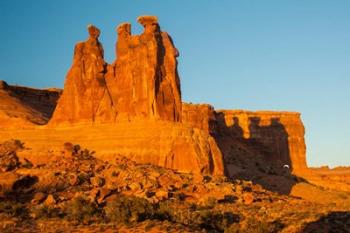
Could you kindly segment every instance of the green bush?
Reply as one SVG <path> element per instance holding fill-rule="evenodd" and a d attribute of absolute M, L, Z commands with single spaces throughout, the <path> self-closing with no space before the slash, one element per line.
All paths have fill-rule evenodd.
<path fill-rule="evenodd" d="M 156 210 L 155 218 L 162 220 L 166 220 L 174 222 L 188 226 L 194 228 L 199 228 L 208 230 L 212 230 L 222 232 L 234 223 L 239 221 L 239 216 L 230 212 L 223 212 L 214 210 L 210 207 L 201 206 L 199 209 L 195 204 L 189 204 L 189 203 L 181 205 L 181 202 L 176 203 L 169 201 L 161 202 Z"/>
<path fill-rule="evenodd" d="M 43 204 L 41 205 L 36 206 L 31 209 L 32 215 L 35 218 L 51 218 L 60 217 L 61 215 L 59 209 L 50 207 L 46 205 Z"/>
<path fill-rule="evenodd" d="M 254 218 L 251 218 L 247 220 L 246 228 L 242 231 L 249 233 L 275 233 L 279 232 L 284 228 L 284 224 L 277 220 L 272 222 L 267 220 L 263 220 Z"/>
<path fill-rule="evenodd" d="M 233 224 L 239 222 L 239 216 L 230 212 L 224 212 L 213 210 L 211 206 L 210 207 L 202 206 L 199 208 L 194 204 L 187 203 L 177 200 L 173 201 L 169 200 L 163 201 L 157 204 L 151 204 L 146 199 L 129 196 L 121 196 L 112 201 L 108 202 L 104 209 L 108 221 L 122 223 L 127 225 L 132 223 L 141 222 L 150 219 L 164 221 L 166 220 L 175 223 L 181 224 L 198 230 L 201 229 L 211 230 L 217 232 L 223 232 Z"/>
<path fill-rule="evenodd" d="M 100 213 L 96 205 L 88 200 L 82 197 L 77 197 L 66 204 L 64 212 L 65 212 L 66 216 L 69 220 L 74 220 L 79 221 L 84 223 L 88 223 L 91 221 L 100 217 Z"/>
<path fill-rule="evenodd" d="M 22 217 L 27 216 L 28 212 L 28 211 L 24 204 L 18 202 L 12 201 L 0 201 L 0 213 L 3 213 L 11 217 Z"/>
<path fill-rule="evenodd" d="M 120 196 L 113 201 L 108 202 L 105 208 L 104 208 L 106 216 L 108 220 L 114 222 L 118 222 L 126 224 L 143 221 L 147 219 L 152 219 L 154 215 L 155 206 L 154 206 L 145 199 L 136 197 L 128 196 Z"/>

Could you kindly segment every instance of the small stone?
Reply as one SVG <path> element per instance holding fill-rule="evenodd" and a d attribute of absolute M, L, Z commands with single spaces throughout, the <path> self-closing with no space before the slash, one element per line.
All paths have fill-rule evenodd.
<path fill-rule="evenodd" d="M 95 187 L 102 187 L 105 183 L 105 179 L 101 177 L 97 177 L 99 176 L 95 177 L 91 177 L 90 180 L 91 185 L 93 185 Z"/>
<path fill-rule="evenodd" d="M 51 194 L 50 195 L 49 194 L 44 202 L 44 204 L 49 206 L 54 205 L 56 204 L 56 200 L 54 196 Z"/>
<path fill-rule="evenodd" d="M 101 188 L 99 194 L 99 199 L 98 197 L 97 201 L 100 205 L 105 199 L 107 197 L 111 194 L 112 191 L 109 189 L 105 188 Z"/>
<path fill-rule="evenodd" d="M 132 191 L 136 191 L 142 189 L 141 185 L 138 183 L 133 183 L 129 185 L 128 184 L 128 188 Z"/>
<path fill-rule="evenodd" d="M 94 188 L 96 189 L 93 189 L 90 191 L 89 198 L 93 203 L 97 198 L 99 194 L 100 190 L 98 188 Z"/>
<path fill-rule="evenodd" d="M 157 191 L 156 191 L 155 195 L 158 199 L 163 200 L 167 199 L 168 197 L 168 192 L 163 190 L 159 190 Z"/>
<path fill-rule="evenodd" d="M 249 192 L 247 192 L 243 194 L 243 202 L 244 204 L 248 204 L 249 205 L 253 203 L 254 199 L 253 194 Z"/>
<path fill-rule="evenodd" d="M 75 174 L 73 173 L 69 175 L 68 178 L 68 182 L 71 186 L 75 186 L 79 184 L 80 182 L 79 177 Z"/>
<path fill-rule="evenodd" d="M 32 204 L 39 204 L 44 201 L 47 196 L 46 194 L 41 192 L 37 192 L 37 194 L 36 192 L 32 200 L 31 201 Z"/>

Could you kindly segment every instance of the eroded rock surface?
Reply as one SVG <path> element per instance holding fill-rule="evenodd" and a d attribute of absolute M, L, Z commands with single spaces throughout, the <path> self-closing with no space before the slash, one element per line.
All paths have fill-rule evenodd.
<path fill-rule="evenodd" d="M 117 27 L 118 37 L 118 41 L 116 47 L 117 60 L 110 66 L 107 75 L 107 82 L 113 101 L 118 119 L 126 119 L 141 118 L 167 120 L 177 122 L 181 120 L 181 101 L 180 82 L 177 70 L 177 63 L 176 58 L 179 54 L 172 41 L 171 37 L 165 32 L 161 31 L 156 17 L 152 16 L 143 16 L 138 18 L 138 22 L 144 26 L 144 32 L 140 35 L 131 35 L 131 25 L 127 23 L 123 23 Z"/>
<path fill-rule="evenodd" d="M 307 169 L 306 158 L 306 148 L 304 138 L 305 130 L 299 113 L 291 112 L 281 112 L 263 111 L 255 112 L 240 110 L 221 110 L 215 111 L 213 107 L 208 105 L 183 104 L 183 123 L 191 125 L 192 127 L 201 129 L 211 134 L 215 139 L 224 157 L 225 164 L 228 175 L 235 175 L 245 170 L 249 171 L 258 170 L 272 173 L 288 171 L 292 171 L 296 173 L 302 172 Z"/>
<path fill-rule="evenodd" d="M 178 50 L 174 47 L 171 37 L 165 32 L 161 32 L 156 16 L 143 16 L 138 18 L 138 22 L 144 26 L 144 32 L 140 35 L 131 35 L 131 25 L 127 23 L 119 25 L 117 29 L 118 39 L 116 46 L 117 60 L 111 65 L 107 65 L 103 57 L 103 48 L 98 39 L 100 32 L 95 26 L 90 25 L 88 29 L 90 35 L 87 41 L 78 43 L 75 47 L 73 62 L 72 66 L 67 75 L 64 91 L 57 106 L 51 122 L 52 124 L 81 123 L 112 123 L 118 120 L 151 119 L 177 122 L 181 121 L 181 101 L 180 82 L 177 70 L 177 62 Z"/>
<path fill-rule="evenodd" d="M 49 140 L 52 145 L 63 142 L 67 139 L 93 148 L 106 158 L 110 159 L 117 154 L 122 154 L 138 162 L 149 163 L 186 172 L 209 174 L 225 174 L 231 177 L 251 178 L 261 173 L 282 175 L 291 171 L 296 172 L 306 168 L 304 130 L 299 113 L 275 112 L 254 112 L 235 110 L 215 111 L 213 107 L 207 104 L 198 105 L 182 103 L 179 78 L 176 59 L 179 54 L 170 36 L 162 31 L 155 16 L 140 16 L 137 21 L 145 28 L 141 35 L 132 35 L 130 23 L 122 23 L 117 27 L 116 60 L 110 65 L 104 61 L 104 53 L 102 45 L 99 41 L 100 30 L 92 24 L 88 26 L 89 39 L 78 43 L 75 47 L 72 66 L 67 75 L 64 89 L 48 127 L 44 129 L 15 133 L 0 132 L 4 139 L 11 139 L 13 135 L 29 144 L 32 149 L 30 157 L 33 153 L 37 157 L 45 147 L 45 142 Z M 23 109 L 27 112 L 17 120 L 34 118 L 33 124 L 44 124 L 53 108 L 44 98 L 41 108 L 38 108 L 40 101 L 30 102 L 30 109 Z M 10 87 L 2 81 L 0 93 L 7 93 Z M 21 97 L 21 91 L 16 94 Z"/>
<path fill-rule="evenodd" d="M 104 60 L 104 53 L 102 45 L 99 41 L 100 30 L 96 27 L 92 25 L 88 25 L 89 38 L 84 42 L 80 42 L 75 46 L 72 66 L 67 75 L 62 96 L 60 98 L 50 123 L 52 124 L 69 123 L 79 123 L 84 122 L 88 123 L 97 122 L 110 122 L 114 120 L 114 113 L 112 110 L 112 102 L 106 85 L 104 76 L 106 69 L 106 63 Z"/>
<path fill-rule="evenodd" d="M 37 89 L 19 86 L 8 85 L 5 81 L 0 81 L 0 128 L 23 128 L 46 124 L 52 115 L 54 109 L 61 92 L 61 89 Z"/>

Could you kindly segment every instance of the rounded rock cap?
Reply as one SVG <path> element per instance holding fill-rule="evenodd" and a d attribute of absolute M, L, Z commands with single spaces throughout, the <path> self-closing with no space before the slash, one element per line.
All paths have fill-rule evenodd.
<path fill-rule="evenodd" d="M 119 32 L 119 30 L 125 30 L 130 32 L 131 30 L 131 24 L 126 22 L 122 22 L 124 23 L 120 23 L 116 28 L 116 31 Z"/>
<path fill-rule="evenodd" d="M 100 33 L 100 32 L 99 28 L 98 28 L 92 24 L 88 24 L 87 28 L 90 35 L 96 35 L 96 33 L 98 37 Z"/>
<path fill-rule="evenodd" d="M 154 16 L 147 15 L 143 16 L 139 16 L 137 19 L 137 20 L 141 25 L 146 26 L 144 25 L 154 24 L 158 24 L 158 20 L 157 16 Z"/>

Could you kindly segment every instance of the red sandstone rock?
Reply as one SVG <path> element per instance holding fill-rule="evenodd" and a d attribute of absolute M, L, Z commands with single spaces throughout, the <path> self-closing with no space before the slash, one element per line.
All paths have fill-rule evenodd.
<path fill-rule="evenodd" d="M 208 104 L 193 104 L 183 103 L 182 108 L 182 119 L 183 123 L 188 124 L 192 127 L 201 129 L 207 132 L 207 133 L 211 133 L 215 134 L 217 130 L 215 120 L 216 122 L 214 107 Z"/>
<path fill-rule="evenodd" d="M 88 26 L 89 37 L 87 41 L 76 44 L 74 52 L 73 64 L 67 75 L 63 93 L 60 98 L 53 116 L 50 122 L 52 124 L 85 122 L 89 123 L 96 122 L 110 122 L 114 120 L 114 112 L 112 107 L 112 103 L 105 81 L 104 75 L 106 67 L 106 64 L 104 60 L 104 53 L 102 45 L 99 41 L 100 30 L 92 25 Z"/>
<path fill-rule="evenodd" d="M 103 48 L 98 39 L 101 31 L 91 24 L 88 29 L 90 35 L 87 41 L 78 43 L 75 47 L 73 63 L 67 75 L 64 91 L 60 98 L 51 121 L 51 125 L 89 123 L 93 127 L 69 128 L 55 132 L 55 127 L 32 131 L 20 132 L 20 138 L 34 148 L 32 154 L 45 153 L 47 140 L 62 144 L 69 140 L 75 143 L 79 143 L 100 152 L 101 156 L 110 159 L 117 154 L 122 154 L 138 162 L 154 164 L 187 172 L 211 174 L 223 174 L 225 169 L 229 177 L 244 171 L 257 170 L 267 173 L 272 173 L 288 164 L 294 172 L 306 169 L 304 134 L 304 129 L 298 113 L 275 112 L 217 111 L 210 105 L 182 104 L 176 57 L 179 55 L 169 35 L 161 31 L 156 16 L 143 16 L 138 18 L 138 22 L 144 26 L 144 32 L 140 35 L 131 35 L 131 25 L 127 23 L 120 24 L 117 29 L 118 39 L 116 46 L 117 59 L 113 64 L 107 65 L 103 58 Z M 30 120 L 33 125 L 46 123 L 44 119 L 50 116 L 55 102 L 54 98 L 31 96 L 32 91 L 21 89 L 16 92 L 17 99 L 13 100 L 9 90 L 13 90 L 6 83 L 0 82 L 0 111 L 0 118 L 18 127 L 18 122 Z M 9 110 L 12 104 L 16 106 L 14 118 Z M 6 140 L 12 133 L 0 132 Z M 108 126 L 98 127 L 97 123 L 108 123 Z M 18 100 L 25 104 L 17 104 Z"/>
<path fill-rule="evenodd" d="M 278 112 L 266 111 L 254 112 L 239 110 L 228 110 L 216 111 L 209 105 L 183 104 L 182 120 L 184 124 L 188 124 L 192 127 L 204 130 L 214 136 L 224 156 L 225 164 L 228 174 L 234 174 L 242 170 L 238 167 L 253 165 L 258 162 L 262 165 L 261 169 L 265 169 L 268 173 L 268 167 L 273 167 L 275 171 L 282 169 L 284 165 L 288 165 L 294 173 L 301 172 L 307 168 L 306 161 L 306 148 L 304 138 L 304 127 L 299 113 L 287 112 Z M 254 160 L 255 162 L 250 162 L 247 160 Z M 241 164 L 246 162 L 247 165 Z"/>
<path fill-rule="evenodd" d="M 173 121 L 181 121 L 181 98 L 179 77 L 177 71 L 177 63 L 176 59 L 178 52 L 174 46 L 170 37 L 167 33 L 161 31 L 156 17 L 152 16 L 142 16 L 138 18 L 138 22 L 144 26 L 144 32 L 140 35 L 131 35 L 131 25 L 127 23 L 123 23 L 117 27 L 118 37 L 118 41 L 116 47 L 117 60 L 109 67 L 107 75 L 107 82 L 117 114 L 117 119 L 131 119 L 136 118 L 157 119 Z"/>
<path fill-rule="evenodd" d="M 227 144 L 231 140 L 231 144 L 238 141 L 243 144 L 257 154 L 262 155 L 262 164 L 269 164 L 273 166 L 277 169 L 281 169 L 284 165 L 288 165 L 294 173 L 307 169 L 306 160 L 306 148 L 304 138 L 304 127 L 299 113 L 289 112 L 279 112 L 265 111 L 255 112 L 236 110 L 217 111 L 217 122 L 220 135 L 223 140 L 223 144 Z M 226 150 L 226 158 L 229 157 L 228 152 Z"/>
<path fill-rule="evenodd" d="M 0 80 L 0 128 L 24 128 L 31 127 L 38 125 L 46 124 L 51 116 L 54 109 L 56 105 L 57 100 L 60 94 L 60 89 L 36 89 L 25 87 L 8 85 L 6 82 Z"/>

